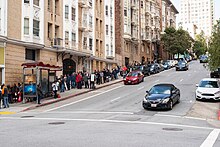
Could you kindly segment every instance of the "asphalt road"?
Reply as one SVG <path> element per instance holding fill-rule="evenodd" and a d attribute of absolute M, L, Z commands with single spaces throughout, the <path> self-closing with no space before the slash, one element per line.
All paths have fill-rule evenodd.
<path fill-rule="evenodd" d="M 16 146 L 20 147 L 39 146 L 53 147 L 56 146 L 85 147 L 83 146 L 96 147 L 149 147 L 147 146 L 158 147 L 162 146 L 171 147 L 213 147 L 220 147 L 220 124 L 217 118 L 217 112 L 219 108 L 219 103 L 215 102 L 201 102 L 195 101 L 195 93 L 196 85 L 203 77 L 209 77 L 209 72 L 200 64 L 196 61 L 190 62 L 190 69 L 187 71 L 180 71 L 176 72 L 175 69 L 168 70 L 152 76 L 146 77 L 144 82 L 137 85 L 124 85 L 121 83 L 107 87 L 64 101 L 26 112 L 5 116 L 0 116 L 0 130 L 1 146 L 7 147 Z M 142 107 L 142 101 L 145 95 L 145 91 L 157 83 L 172 83 L 181 90 L 181 102 L 174 106 L 173 110 L 169 111 L 151 110 L 144 110 Z"/>

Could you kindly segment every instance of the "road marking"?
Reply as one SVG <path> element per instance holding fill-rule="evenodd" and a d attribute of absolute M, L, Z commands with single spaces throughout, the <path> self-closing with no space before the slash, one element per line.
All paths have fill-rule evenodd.
<path fill-rule="evenodd" d="M 220 129 L 214 129 L 208 136 L 205 141 L 204 141 L 200 147 L 213 147 L 213 146 L 217 139 L 220 132 Z"/>
<path fill-rule="evenodd" d="M 74 102 L 63 105 L 58 107 L 54 108 L 44 111 L 45 112 L 47 112 L 59 109 L 64 107 L 78 103 L 92 98 L 100 95 L 111 91 L 119 88 L 125 86 L 123 85 L 116 87 L 103 92 L 99 93 L 95 95 L 90 96 L 86 98 L 78 100 L 79 101 L 74 101 Z"/>
<path fill-rule="evenodd" d="M 46 112 L 46 113 L 53 114 L 130 114 L 131 115 L 135 113 L 131 112 L 112 112 L 108 111 L 110 112 L 95 111 L 54 111 L 50 112 Z"/>
<path fill-rule="evenodd" d="M 184 80 L 182 79 L 179 81 L 182 82 Z"/>
<path fill-rule="evenodd" d="M 194 117 L 184 116 L 173 115 L 159 114 L 155 114 L 154 116 L 168 117 L 181 118 L 189 119 L 200 120 L 205 120 L 207 119 Z"/>
<path fill-rule="evenodd" d="M 144 86 L 141 87 L 136 90 L 140 90 L 144 88 Z"/>
<path fill-rule="evenodd" d="M 30 120 L 43 120 L 52 121 L 50 120 L 55 121 L 76 121 L 93 122 L 98 122 L 115 123 L 119 123 L 136 124 L 143 124 L 164 126 L 171 126 L 175 127 L 190 128 L 197 129 L 212 130 L 216 128 L 207 127 L 193 126 L 189 125 L 175 124 L 166 123 L 152 122 L 135 121 L 131 121 L 115 120 L 98 119 L 78 119 L 62 118 L 38 118 L 34 117 L 28 118 L 12 117 L 0 117 L 0 120 Z"/>
<path fill-rule="evenodd" d="M 113 102 L 119 100 L 121 97 L 118 97 L 112 100 L 110 101 Z"/>
<path fill-rule="evenodd" d="M 154 81 L 157 82 L 159 82 L 159 80 Z"/>

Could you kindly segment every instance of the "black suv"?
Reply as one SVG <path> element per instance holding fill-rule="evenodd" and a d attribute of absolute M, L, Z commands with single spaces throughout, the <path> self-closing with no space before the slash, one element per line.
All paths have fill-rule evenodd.
<path fill-rule="evenodd" d="M 220 78 L 220 68 L 217 69 L 213 71 L 211 71 L 210 76 L 212 78 Z"/>
<path fill-rule="evenodd" d="M 145 76 L 149 76 L 150 74 L 150 65 L 143 65 L 139 66 L 136 66 L 132 69 L 135 70 L 140 70 L 144 75 Z"/>

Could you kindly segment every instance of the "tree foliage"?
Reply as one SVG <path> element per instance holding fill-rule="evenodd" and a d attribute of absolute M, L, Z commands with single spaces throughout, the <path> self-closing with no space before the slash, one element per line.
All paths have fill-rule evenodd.
<path fill-rule="evenodd" d="M 220 20 L 218 21 L 217 22 L 217 26 L 216 24 L 213 30 L 212 36 L 210 40 L 210 44 L 209 49 L 208 51 L 210 56 L 209 57 L 209 66 L 211 70 L 214 70 L 218 68 L 219 66 L 220 68 Z"/>
<path fill-rule="evenodd" d="M 198 57 L 201 55 L 205 54 L 207 50 L 207 45 L 205 36 L 203 30 L 201 33 L 197 35 L 194 43 L 193 50 L 193 51 L 196 55 Z"/>
<path fill-rule="evenodd" d="M 184 54 L 191 46 L 193 40 L 190 36 L 189 33 L 181 28 L 177 30 L 175 28 L 171 27 L 167 28 L 166 28 L 164 32 L 166 32 L 162 35 L 161 39 L 165 47 L 165 50 L 169 53 L 173 55 L 178 54 Z"/>

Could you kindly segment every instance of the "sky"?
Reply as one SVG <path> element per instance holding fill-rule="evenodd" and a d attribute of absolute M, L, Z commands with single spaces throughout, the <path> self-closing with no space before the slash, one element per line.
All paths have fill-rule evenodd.
<path fill-rule="evenodd" d="M 215 12 L 215 20 L 218 20 L 220 17 L 220 10 L 219 12 L 220 4 L 220 0 L 214 0 L 214 2 L 215 6 L 214 4 Z M 171 0 L 171 1 L 177 9 L 179 12 L 180 10 L 180 0 Z M 177 24 L 179 20 L 180 20 L 178 14 L 177 17 Z"/>

